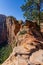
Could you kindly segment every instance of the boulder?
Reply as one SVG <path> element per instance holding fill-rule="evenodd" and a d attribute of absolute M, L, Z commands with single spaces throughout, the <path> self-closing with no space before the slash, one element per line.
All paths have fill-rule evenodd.
<path fill-rule="evenodd" d="M 43 49 L 42 51 L 41 49 L 33 53 L 30 57 L 30 62 L 34 64 L 35 64 L 39 65 L 37 64 L 43 65 Z"/>

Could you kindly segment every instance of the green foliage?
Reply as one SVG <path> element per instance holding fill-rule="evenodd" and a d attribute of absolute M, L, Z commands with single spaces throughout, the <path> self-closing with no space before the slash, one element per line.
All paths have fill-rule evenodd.
<path fill-rule="evenodd" d="M 25 2 L 21 7 L 21 8 L 24 13 L 23 16 L 24 14 L 25 19 L 32 20 L 36 20 L 40 22 L 40 5 L 43 1 L 43 0 L 39 1 L 41 0 L 25 0 Z"/>
<path fill-rule="evenodd" d="M 29 20 L 36 19 L 36 17 L 38 17 L 39 12 L 38 14 L 39 11 L 37 5 L 38 3 L 39 5 L 39 0 L 26 0 L 25 4 L 21 6 L 22 11 L 24 11 L 24 15 L 26 19 L 31 19 Z"/>
<path fill-rule="evenodd" d="M 40 19 L 43 20 L 43 11 L 41 12 L 40 13 Z"/>
<path fill-rule="evenodd" d="M 0 64 L 2 64 L 9 56 L 12 51 L 12 47 L 8 44 L 7 45 L 2 47 L 1 49 L 0 47 Z"/>
<path fill-rule="evenodd" d="M 27 33 L 27 31 L 25 30 L 21 31 L 20 31 L 19 35 L 22 35 Z"/>

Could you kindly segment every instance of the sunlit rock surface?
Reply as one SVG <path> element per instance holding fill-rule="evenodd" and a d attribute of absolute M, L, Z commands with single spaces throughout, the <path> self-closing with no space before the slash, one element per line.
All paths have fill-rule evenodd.
<path fill-rule="evenodd" d="M 41 35 L 40 30 L 39 31 L 36 29 L 37 27 L 38 26 L 34 27 L 34 23 L 32 27 L 31 24 L 29 22 L 30 25 L 27 26 L 27 25 L 21 28 L 20 29 L 20 30 L 17 34 L 15 38 L 16 40 L 16 45 L 13 49 L 13 51 L 11 55 L 9 57 L 2 65 L 43 65 L 43 39 Z M 25 32 L 24 33 L 24 31 L 25 31 Z"/>
<path fill-rule="evenodd" d="M 35 64 L 39 64 L 43 65 L 43 50 L 39 49 L 41 50 L 37 51 L 31 55 L 30 60 L 31 63 Z"/>
<path fill-rule="evenodd" d="M 9 58 L 5 60 L 5 62 L 4 61 L 2 65 L 43 65 L 43 37 L 39 29 L 39 27 L 37 26 L 36 22 L 33 23 L 33 22 L 27 20 L 25 21 L 25 24 L 21 23 L 17 21 L 16 18 L 13 18 L 12 16 L 9 16 L 5 18 L 4 20 L 2 21 L 3 17 L 2 18 L 0 17 L 0 21 L 1 23 L 0 24 L 2 24 L 2 25 L 0 25 L 0 32 L 2 33 L 0 34 L 0 38 L 2 41 L 3 39 L 6 40 L 7 39 L 8 40 L 8 42 L 13 47 L 13 50 L 10 56 L 9 56 Z M 17 44 L 14 47 L 13 42 Z M 2 22 L 4 22 L 4 24 Z M 6 24 L 4 25 L 4 24 Z M 4 31 L 2 32 L 2 31 Z M 5 37 L 3 38 L 3 37 Z M 2 15 L 1 15 L 2 16 Z M 1 21 L 2 21 L 2 22 Z M 6 37 L 7 37 L 7 38 Z M 1 42 L 1 41 L 0 41 Z"/>

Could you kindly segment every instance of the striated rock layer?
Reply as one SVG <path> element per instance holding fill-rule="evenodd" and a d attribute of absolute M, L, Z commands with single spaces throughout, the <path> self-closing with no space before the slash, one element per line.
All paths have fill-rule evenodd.
<path fill-rule="evenodd" d="M 15 40 L 16 44 L 17 45 L 13 48 L 13 52 L 12 53 L 9 57 L 2 65 L 43 65 L 43 39 L 41 35 L 41 33 L 39 29 L 37 29 L 37 25 L 34 24 L 36 23 L 31 23 L 31 22 L 27 24 L 29 25 L 25 24 L 27 25 L 21 27 L 20 30 L 15 37 L 16 42 Z M 31 27 L 31 25 L 32 25 L 32 26 Z M 35 25 L 35 26 L 34 27 L 34 25 Z"/>
<path fill-rule="evenodd" d="M 20 29 L 21 24 L 18 24 L 20 23 L 16 20 L 17 19 L 11 16 L 10 16 L 6 18 L 6 20 L 7 32 L 8 44 L 9 42 L 12 46 L 13 48 L 13 44 L 11 43 L 14 43 L 15 37 L 18 32 Z"/>
<path fill-rule="evenodd" d="M 4 15 L 1 15 L 0 13 L 0 43 L 1 43 L 7 40 L 9 44 L 11 44 L 13 48 L 13 44 L 12 43 L 14 42 L 15 36 L 18 32 L 20 30 L 21 24 L 22 23 L 20 23 L 16 20 L 17 19 L 12 16 L 8 16 L 8 17 Z"/>
<path fill-rule="evenodd" d="M 24 25 L 23 22 L 21 24 L 20 22 L 16 20 L 17 19 L 11 16 L 5 17 L 7 16 L 0 15 L 0 42 L 2 42 L 6 40 L 7 40 L 10 45 L 12 46 L 13 50 L 13 51 L 9 57 L 2 65 L 43 65 L 43 37 L 41 32 L 40 31 L 39 27 L 36 22 L 34 22 L 26 20 Z M 15 44 L 15 48 L 14 46 Z"/>

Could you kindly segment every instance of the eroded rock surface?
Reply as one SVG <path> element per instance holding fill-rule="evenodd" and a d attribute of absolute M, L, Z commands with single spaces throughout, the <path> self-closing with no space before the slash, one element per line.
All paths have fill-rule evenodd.
<path fill-rule="evenodd" d="M 20 29 L 21 24 L 19 24 L 17 20 L 15 20 L 17 19 L 11 16 L 7 17 L 6 19 L 7 31 L 8 43 L 10 43 L 13 48 L 13 44 L 11 43 L 14 43 L 15 37 L 15 36 L 18 32 Z"/>
<path fill-rule="evenodd" d="M 43 39 L 42 39 L 40 32 L 38 32 L 35 28 L 35 31 L 33 31 L 34 30 L 34 26 L 33 27 L 29 28 L 26 26 L 26 28 L 25 27 L 20 29 L 20 31 L 17 34 L 15 38 L 16 38 L 16 44 L 17 46 L 13 50 L 12 54 L 9 57 L 2 65 L 43 65 Z M 34 34 L 36 30 L 36 36 L 34 36 L 35 34 Z M 22 33 L 25 30 L 25 32 L 24 33 Z M 38 34 L 38 37 L 37 37 Z M 33 28 L 33 29 L 32 28 Z M 32 30 L 31 29 L 32 29 Z M 26 31 L 27 31 L 27 32 Z"/>
<path fill-rule="evenodd" d="M 39 64 L 43 65 L 43 50 L 39 49 L 41 50 L 37 51 L 31 55 L 30 60 L 30 62 L 35 64 Z"/>
<path fill-rule="evenodd" d="M 40 31 L 36 23 L 31 22 L 27 21 L 26 24 L 27 25 L 22 26 L 24 25 L 19 24 L 17 20 L 11 17 L 7 17 L 6 21 L 7 19 L 6 26 L 7 24 L 7 29 L 8 41 L 11 43 L 12 42 L 11 46 L 12 45 L 13 47 L 13 41 L 15 40 L 16 45 L 13 49 L 13 51 L 9 57 L 2 65 L 43 65 L 43 61 L 42 63 L 43 59 L 43 39 Z"/>

